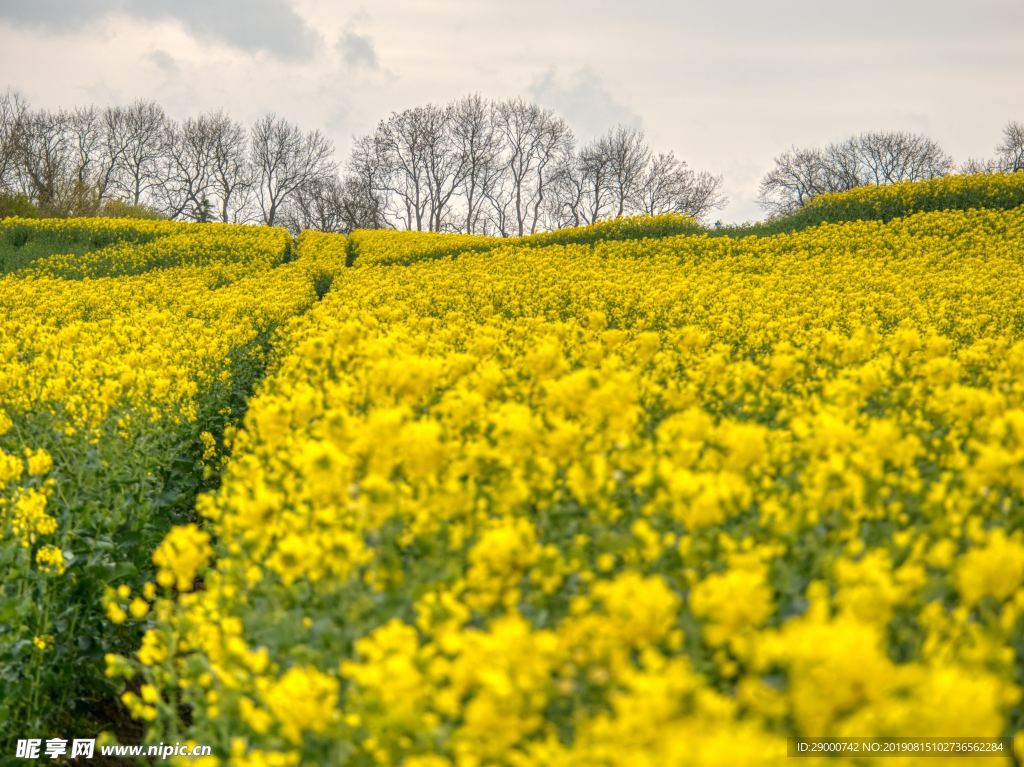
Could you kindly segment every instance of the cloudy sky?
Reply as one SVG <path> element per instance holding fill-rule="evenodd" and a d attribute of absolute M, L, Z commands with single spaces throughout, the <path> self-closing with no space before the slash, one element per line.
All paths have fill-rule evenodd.
<path fill-rule="evenodd" d="M 293 0 L 0 0 L 0 87 L 19 90 L 37 107 L 124 103 L 139 97 L 158 99 L 174 117 L 222 107 L 246 122 L 269 110 L 286 114 L 305 127 L 325 130 L 344 157 L 353 135 L 365 133 L 388 112 L 428 101 L 442 102 L 473 91 L 492 97 L 525 96 L 557 110 L 584 140 L 617 123 L 640 126 L 656 150 L 672 149 L 693 167 L 723 174 L 730 203 L 720 217 L 731 222 L 762 217 L 755 200 L 758 181 L 775 155 L 789 146 L 821 144 L 866 129 L 901 129 L 929 133 L 957 159 L 990 155 L 1008 119 L 1024 120 L 1024 2 L 1017 0 L 861 0 L 855 3 L 824 0 L 632 0 L 626 3 L 603 0 L 379 0 L 375 3 Z"/>

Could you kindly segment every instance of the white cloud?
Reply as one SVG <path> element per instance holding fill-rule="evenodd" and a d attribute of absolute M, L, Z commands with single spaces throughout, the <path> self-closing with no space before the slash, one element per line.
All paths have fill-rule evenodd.
<path fill-rule="evenodd" d="M 176 0 L 172 4 L 159 0 L 76 0 L 69 2 L 62 0 L 0 0 L 0 17 L 15 25 L 63 35 L 73 35 L 105 23 L 112 17 L 121 16 L 152 21 L 175 20 L 198 39 L 218 41 L 245 51 L 265 52 L 288 59 L 305 58 L 316 40 L 306 24 L 286 0 Z"/>
<path fill-rule="evenodd" d="M 372 40 L 369 36 L 345 30 L 338 42 L 338 48 L 345 64 L 354 69 L 363 68 L 373 70 L 380 68 L 376 51 Z"/>
<path fill-rule="evenodd" d="M 389 112 L 429 101 L 443 102 L 474 91 L 496 98 L 523 95 L 559 110 L 584 140 L 617 122 L 641 124 L 655 149 L 673 151 L 695 168 L 723 174 L 730 203 L 722 218 L 737 221 L 761 215 L 755 201 L 758 180 L 771 165 L 772 157 L 790 145 L 826 143 L 863 130 L 896 128 L 928 132 L 958 159 L 990 155 L 1005 121 L 1022 118 L 1020 97 L 1024 55 L 1018 32 L 1024 25 L 1024 4 L 1017 0 L 975 0 L 971 4 L 920 0 L 867 0 L 855 6 L 808 0 L 722 0 L 712 3 L 689 0 L 563 0 L 478 1 L 442 0 L 339 5 L 335 0 L 190 0 L 173 4 L 157 0 L 0 0 L 0 90 L 11 85 L 39 106 L 124 102 L 140 97 L 156 98 L 177 117 L 222 107 L 245 122 L 272 109 L 307 127 L 326 129 L 344 158 L 352 136 L 369 130 Z"/>
<path fill-rule="evenodd" d="M 532 100 L 555 111 L 565 118 L 574 129 L 580 139 L 585 141 L 619 124 L 638 128 L 642 127 L 642 120 L 637 114 L 616 99 L 602 80 L 592 69 L 582 68 L 566 74 L 553 67 L 548 69 L 529 86 L 528 93 Z"/>

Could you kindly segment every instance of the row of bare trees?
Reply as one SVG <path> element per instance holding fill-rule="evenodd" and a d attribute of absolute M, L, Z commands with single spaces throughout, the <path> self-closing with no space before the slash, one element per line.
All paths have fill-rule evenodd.
<path fill-rule="evenodd" d="M 347 193 L 360 196 L 362 209 L 376 217 L 378 225 L 419 230 L 518 235 L 632 214 L 678 211 L 700 218 L 723 203 L 720 177 L 694 172 L 671 153 L 654 154 L 639 130 L 618 126 L 591 142 L 579 145 L 567 123 L 552 111 L 520 99 L 493 102 L 474 94 L 445 105 L 430 104 L 397 112 L 379 123 L 374 132 L 355 140 L 344 183 Z"/>
<path fill-rule="evenodd" d="M 368 134 L 355 139 L 348 161 L 339 168 L 331 142 L 318 131 L 305 132 L 283 117 L 270 113 L 247 127 L 220 111 L 173 121 L 155 101 L 137 101 L 127 106 L 35 110 L 17 92 L 0 93 L 0 196 L 21 196 L 47 215 L 94 215 L 115 203 L 148 208 L 170 217 L 197 221 L 252 222 L 339 231 L 360 227 L 518 235 L 632 214 L 685 213 L 700 219 L 724 204 L 721 177 L 692 170 L 672 153 L 653 152 L 640 130 L 619 126 L 588 142 L 579 143 L 566 122 L 552 111 L 521 99 L 491 101 L 474 94 L 445 105 L 429 104 L 393 113 Z M 953 161 L 934 140 L 917 133 L 867 132 L 821 148 L 793 149 L 778 156 L 760 186 L 760 202 L 771 215 L 790 213 L 818 194 L 865 186 L 934 178 L 954 171 Z M 958 170 L 965 173 L 1024 171 L 1024 123 L 1008 123 L 993 159 L 967 161 Z"/>
<path fill-rule="evenodd" d="M 867 132 L 821 148 L 793 148 L 775 158 L 773 167 L 761 181 L 759 200 L 770 215 L 786 214 L 803 206 L 808 200 L 822 193 L 844 191 L 857 187 L 936 178 L 954 172 L 954 162 L 935 141 L 923 135 L 889 130 L 889 132 Z M 996 148 L 996 156 L 991 159 L 966 161 L 957 170 L 962 173 L 997 172 L 1012 172 L 1024 170 L 1024 123 L 1010 122 L 1003 131 L 1003 140 Z"/>
<path fill-rule="evenodd" d="M 961 173 L 999 173 L 1024 171 L 1024 123 L 1016 121 L 1010 121 L 1004 128 L 1001 142 L 995 147 L 995 157 L 986 159 L 970 159 L 961 166 Z"/>
<path fill-rule="evenodd" d="M 129 105 L 103 108 L 93 106 L 64 110 L 32 110 L 18 93 L 0 93 L 0 193 L 24 195 L 45 213 L 53 215 L 92 215 L 114 200 L 133 206 L 145 206 L 173 218 L 201 221 L 280 223 L 283 210 L 299 188 L 325 181 L 336 174 L 332 144 L 318 131 L 305 133 L 285 119 L 270 113 L 247 128 L 219 111 L 180 121 L 171 120 L 157 103 L 139 100 Z"/>
<path fill-rule="evenodd" d="M 636 213 L 684 212 L 700 217 L 723 203 L 720 177 L 692 171 L 671 153 L 653 154 L 640 131 L 619 127 L 580 147 L 565 121 L 551 111 L 520 99 L 492 103 L 476 94 L 443 106 L 430 104 L 391 114 L 373 133 L 356 139 L 348 163 L 339 169 L 331 143 L 318 131 L 304 132 L 283 117 L 270 114 L 245 127 L 221 111 L 173 121 L 155 101 L 137 101 L 127 106 L 34 110 L 16 92 L 0 93 L 0 194 L 22 195 L 48 215 L 94 215 L 113 201 L 147 207 L 169 217 L 198 221 L 251 222 L 344 231 L 360 226 L 515 235 Z"/>
<path fill-rule="evenodd" d="M 810 199 L 818 194 L 848 190 L 857 187 L 928 179 L 948 174 L 953 168 L 952 160 L 935 141 L 922 135 L 903 132 L 868 132 L 822 148 L 792 149 L 775 158 L 774 166 L 762 180 L 760 186 L 760 203 L 771 214 L 785 214 L 801 207 Z"/>

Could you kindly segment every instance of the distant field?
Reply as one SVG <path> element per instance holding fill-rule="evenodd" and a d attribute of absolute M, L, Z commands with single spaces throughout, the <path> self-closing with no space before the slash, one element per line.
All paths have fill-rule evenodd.
<path fill-rule="evenodd" d="M 0 221 L 0 625 L 0 748 L 17 738 L 109 731 L 106 740 L 209 744 L 216 758 L 182 764 L 309 765 L 781 765 L 790 735 L 1017 737 L 1024 727 L 1024 174 L 938 181 L 826 197 L 788 220 L 750 229 L 708 232 L 677 216 L 627 220 L 519 239 L 378 231 L 290 236 L 282 229 L 119 220 Z M 962 755 L 949 764 L 1009 762 Z"/>

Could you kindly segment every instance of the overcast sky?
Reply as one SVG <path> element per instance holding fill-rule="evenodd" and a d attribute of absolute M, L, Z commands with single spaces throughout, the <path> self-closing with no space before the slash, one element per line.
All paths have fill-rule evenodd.
<path fill-rule="evenodd" d="M 761 217 L 756 185 L 777 154 L 791 145 L 817 145 L 867 129 L 904 129 L 931 134 L 957 159 L 990 155 L 1007 120 L 1024 120 L 1024 0 L 862 0 L 842 3 L 825 0 L 632 0 L 623 3 L 604 0 L 379 0 L 375 4 L 307 0 L 0 0 L 0 84 L 22 92 L 37 107 L 124 103 L 139 97 L 158 99 L 174 117 L 222 107 L 244 122 L 270 110 L 286 114 L 305 127 L 325 130 L 345 157 L 353 135 L 364 133 L 389 112 L 429 101 L 443 102 L 474 91 L 496 98 L 523 95 L 561 112 L 584 141 L 615 123 L 640 126 L 656 150 L 671 150 L 695 168 L 723 174 L 730 204 L 720 216 L 730 222 Z"/>

